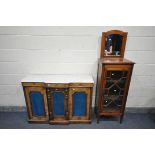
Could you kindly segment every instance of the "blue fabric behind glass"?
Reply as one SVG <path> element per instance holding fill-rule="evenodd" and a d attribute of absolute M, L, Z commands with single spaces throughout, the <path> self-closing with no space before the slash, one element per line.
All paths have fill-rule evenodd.
<path fill-rule="evenodd" d="M 32 92 L 29 94 L 31 103 L 32 111 L 32 115 L 37 116 L 44 116 L 45 114 L 43 103 L 43 98 L 41 93 L 39 92 Z"/>
<path fill-rule="evenodd" d="M 54 92 L 53 94 L 52 92 L 53 98 L 53 107 L 54 115 L 64 115 L 64 102 L 65 98 L 64 97 L 64 93 L 60 92 Z"/>
<path fill-rule="evenodd" d="M 85 116 L 86 114 L 86 100 L 87 96 L 86 93 L 82 92 L 77 92 L 73 94 L 73 116 Z"/>

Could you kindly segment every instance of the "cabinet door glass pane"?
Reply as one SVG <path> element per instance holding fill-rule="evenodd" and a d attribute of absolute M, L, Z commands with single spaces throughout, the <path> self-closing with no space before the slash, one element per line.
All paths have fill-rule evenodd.
<path fill-rule="evenodd" d="M 104 96 L 104 108 L 103 106 L 104 110 L 104 111 L 109 112 L 115 112 L 120 111 L 120 109 L 122 105 L 122 101 L 123 97 L 119 96 L 121 97 L 112 98 Z"/>
<path fill-rule="evenodd" d="M 122 104 L 123 98 L 125 87 L 127 76 L 128 72 L 126 71 L 107 71 L 106 82 L 105 87 L 103 93 L 104 102 L 103 103 L 103 110 L 108 112 L 111 111 L 120 111 Z"/>
<path fill-rule="evenodd" d="M 44 116 L 45 114 L 45 112 L 43 102 L 43 97 L 41 93 L 39 92 L 30 92 L 29 96 L 30 98 L 32 111 L 32 115 L 35 116 Z"/>
<path fill-rule="evenodd" d="M 64 93 L 60 92 L 54 92 L 52 93 L 53 97 L 53 109 L 54 115 L 64 115 L 64 102 L 65 98 Z"/>
<path fill-rule="evenodd" d="M 122 36 L 119 34 L 110 34 L 112 35 L 108 35 L 106 38 L 105 47 L 105 54 L 106 56 L 111 55 L 118 56 L 122 53 L 119 52 L 121 52 L 122 42 L 123 36 Z"/>
<path fill-rule="evenodd" d="M 86 114 L 86 107 L 87 97 L 86 93 L 82 92 L 77 92 L 73 94 L 73 116 L 85 116 Z"/>

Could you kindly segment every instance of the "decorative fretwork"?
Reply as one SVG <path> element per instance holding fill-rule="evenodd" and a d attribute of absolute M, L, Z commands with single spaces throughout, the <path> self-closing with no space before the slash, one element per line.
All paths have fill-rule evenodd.
<path fill-rule="evenodd" d="M 124 92 L 127 76 L 128 72 L 126 71 L 107 71 L 106 82 L 105 88 L 103 94 L 104 103 L 103 106 L 103 111 L 107 112 L 112 111 L 120 111 L 122 106 Z"/>

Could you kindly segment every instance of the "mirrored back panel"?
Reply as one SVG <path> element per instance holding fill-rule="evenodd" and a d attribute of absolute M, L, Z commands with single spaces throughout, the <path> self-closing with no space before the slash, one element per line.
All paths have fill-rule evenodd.
<path fill-rule="evenodd" d="M 100 58 L 111 57 L 124 57 L 124 54 L 126 42 L 127 36 L 127 32 L 125 32 L 117 30 L 110 30 L 112 31 L 104 32 L 102 33 L 102 37 L 101 50 L 101 54 Z"/>

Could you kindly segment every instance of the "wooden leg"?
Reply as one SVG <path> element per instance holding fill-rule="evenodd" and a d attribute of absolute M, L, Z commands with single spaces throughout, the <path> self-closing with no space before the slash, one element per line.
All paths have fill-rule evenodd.
<path fill-rule="evenodd" d="M 124 114 L 120 116 L 120 124 L 121 124 L 123 120 Z"/>
<path fill-rule="evenodd" d="M 99 122 L 100 117 L 98 109 L 95 105 L 94 111 L 96 115 L 97 121 L 98 124 Z"/>
<path fill-rule="evenodd" d="M 97 124 L 99 124 L 100 117 L 98 113 L 97 116 Z"/>
<path fill-rule="evenodd" d="M 96 115 L 96 105 L 94 108 L 94 112 Z"/>

